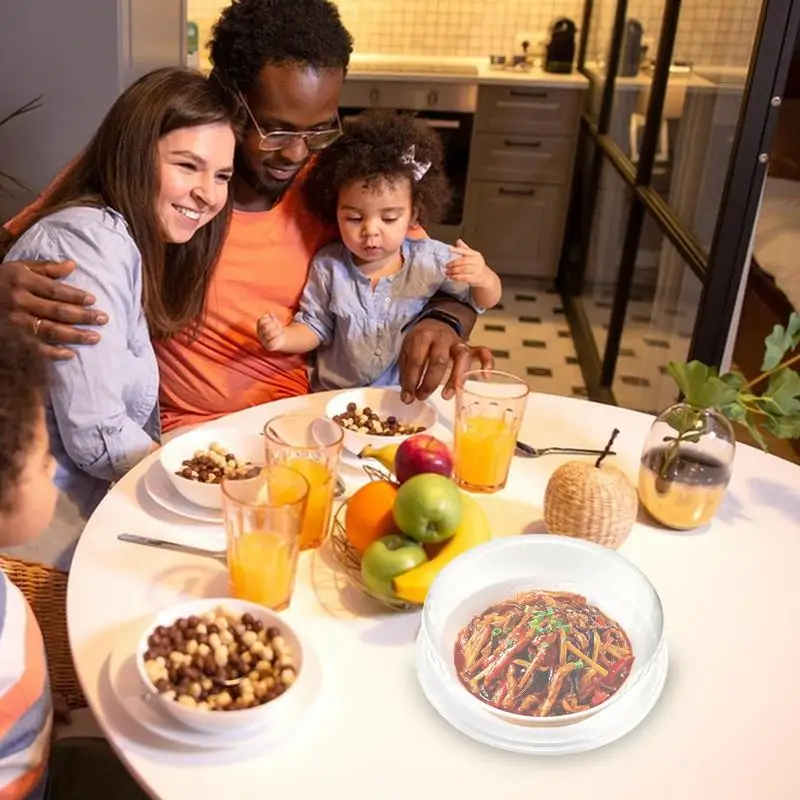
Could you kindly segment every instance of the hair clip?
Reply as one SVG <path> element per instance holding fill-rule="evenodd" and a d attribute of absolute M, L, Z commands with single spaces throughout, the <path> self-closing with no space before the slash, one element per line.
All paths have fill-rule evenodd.
<path fill-rule="evenodd" d="M 425 175 L 431 167 L 431 162 L 420 162 L 415 159 L 415 145 L 411 145 L 405 153 L 401 157 L 402 163 L 411 165 L 413 174 L 415 181 L 420 181 Z"/>

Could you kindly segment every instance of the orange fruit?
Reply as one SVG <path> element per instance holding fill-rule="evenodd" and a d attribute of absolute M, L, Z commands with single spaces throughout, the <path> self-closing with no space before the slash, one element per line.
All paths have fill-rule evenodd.
<path fill-rule="evenodd" d="M 356 491 L 348 501 L 345 512 L 344 525 L 347 538 L 350 544 L 361 553 L 377 539 L 397 532 L 393 514 L 393 506 L 398 487 L 390 481 L 371 481 Z"/>

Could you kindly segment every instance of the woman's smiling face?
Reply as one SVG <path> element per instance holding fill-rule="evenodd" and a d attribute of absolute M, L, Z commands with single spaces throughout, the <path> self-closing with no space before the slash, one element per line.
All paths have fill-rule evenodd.
<path fill-rule="evenodd" d="M 158 146 L 160 173 L 160 187 L 157 202 L 157 212 L 166 242 L 178 244 L 187 242 L 199 228 L 211 221 L 225 206 L 233 167 L 235 136 L 229 124 L 217 123 L 176 129 L 162 137 Z"/>

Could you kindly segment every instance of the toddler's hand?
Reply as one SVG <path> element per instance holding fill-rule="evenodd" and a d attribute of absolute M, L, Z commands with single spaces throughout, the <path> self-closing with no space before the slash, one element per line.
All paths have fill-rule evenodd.
<path fill-rule="evenodd" d="M 458 257 L 446 265 L 446 274 L 449 279 L 466 284 L 471 287 L 481 287 L 488 276 L 489 269 L 481 253 L 472 249 L 462 240 L 458 239 L 456 245 L 450 249 Z"/>
<path fill-rule="evenodd" d="M 258 320 L 257 327 L 257 332 L 260 340 L 265 349 L 269 351 L 278 351 L 283 345 L 285 328 L 273 313 L 267 313 Z"/>

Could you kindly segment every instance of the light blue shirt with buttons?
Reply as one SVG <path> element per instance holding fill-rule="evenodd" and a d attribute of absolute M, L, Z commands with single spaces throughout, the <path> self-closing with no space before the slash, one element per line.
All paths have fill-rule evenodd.
<path fill-rule="evenodd" d="M 102 337 L 98 344 L 76 346 L 73 359 L 51 362 L 47 424 L 53 454 L 57 462 L 56 484 L 83 518 L 88 517 L 113 483 L 140 461 L 160 435 L 158 403 L 159 372 L 142 305 L 143 283 L 141 257 L 123 217 L 110 209 L 81 206 L 58 211 L 30 227 L 7 253 L 6 260 L 74 260 L 76 268 L 64 281 L 96 296 L 96 307 L 108 313 L 109 322 L 99 330 Z"/>
<path fill-rule="evenodd" d="M 398 272 L 380 279 L 373 289 L 369 278 L 358 269 L 349 250 L 339 241 L 322 248 L 313 259 L 308 279 L 294 321 L 307 325 L 321 340 L 312 369 L 311 386 L 316 391 L 372 386 L 393 386 L 399 383 L 398 359 L 403 337 L 403 328 L 417 317 L 434 294 L 440 290 L 482 311 L 471 303 L 469 286 L 447 279 L 445 268 L 455 257 L 446 243 L 427 239 L 405 239 L 402 246 L 403 266 Z"/>

